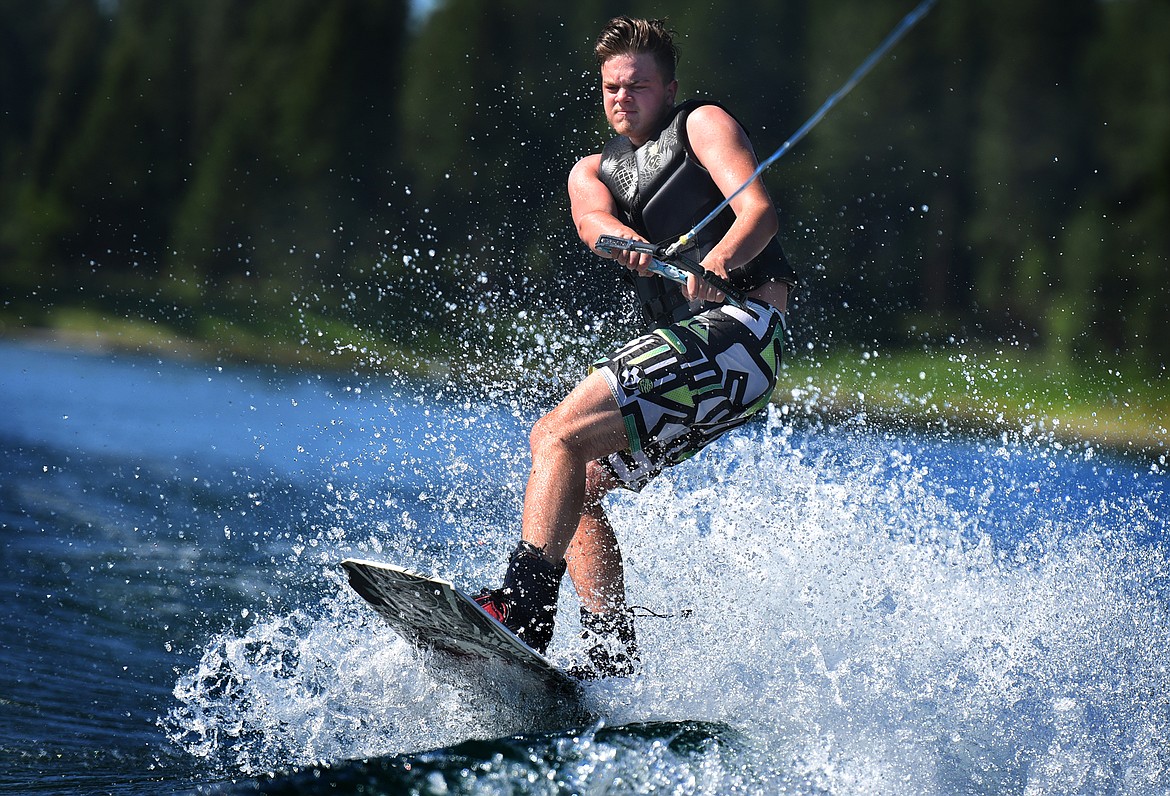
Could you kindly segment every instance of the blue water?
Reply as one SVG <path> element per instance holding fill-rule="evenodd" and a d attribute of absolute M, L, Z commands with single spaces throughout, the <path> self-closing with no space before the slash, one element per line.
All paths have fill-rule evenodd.
<path fill-rule="evenodd" d="M 1161 794 L 1170 791 L 1168 495 L 1165 465 L 1079 446 L 895 434 L 859 426 L 794 429 L 779 410 L 664 476 L 641 494 L 617 497 L 611 513 L 625 545 L 631 599 L 670 618 L 638 620 L 645 667 L 638 679 L 587 685 L 585 724 L 501 699 L 498 691 L 445 682 L 348 592 L 336 564 L 347 555 L 386 560 L 444 574 L 469 589 L 495 581 L 517 532 L 531 421 L 553 396 L 524 384 L 487 389 L 386 377 L 318 374 L 0 343 L 0 512 L 3 540 L 3 643 L 0 647 L 0 792 L 459 793 Z M 566 584 L 552 654 L 565 662 L 577 654 L 575 596 Z"/>

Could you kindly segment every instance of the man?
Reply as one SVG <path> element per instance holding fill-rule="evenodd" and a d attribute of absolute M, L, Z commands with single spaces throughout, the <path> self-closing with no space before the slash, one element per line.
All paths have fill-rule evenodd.
<path fill-rule="evenodd" d="M 600 502 L 615 486 L 638 490 L 663 469 L 682 461 L 766 405 L 776 382 L 788 293 L 796 279 L 776 239 L 778 216 L 758 177 L 698 236 L 688 256 L 747 295 L 743 309 L 724 305 L 724 295 L 708 281 L 692 275 L 684 286 L 647 272 L 652 259 L 644 253 L 620 252 L 615 258 L 626 267 L 651 331 L 599 362 L 559 405 L 536 423 L 530 437 L 533 464 L 524 501 L 521 542 L 511 556 L 502 588 L 483 592 L 476 601 L 542 654 L 551 640 L 560 581 L 567 568 L 582 603 L 582 624 L 590 661 L 582 674 L 596 676 L 628 675 L 638 661 L 635 635 L 626 602 L 622 562 L 617 539 Z M 749 179 L 758 164 L 743 127 L 718 104 L 692 101 L 675 107 L 677 50 L 663 22 L 617 17 L 608 23 L 596 42 L 606 118 L 617 134 L 600 153 L 581 159 L 572 170 L 567 184 L 578 235 L 591 249 L 603 234 L 656 243 L 676 240 Z"/>

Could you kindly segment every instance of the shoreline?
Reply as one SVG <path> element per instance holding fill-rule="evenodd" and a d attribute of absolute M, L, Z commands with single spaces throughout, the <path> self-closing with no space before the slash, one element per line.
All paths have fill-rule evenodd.
<path fill-rule="evenodd" d="M 881 429 L 948 434 L 1099 449 L 1167 465 L 1170 460 L 1170 409 L 1117 403 L 1116 397 L 1099 397 L 1097 410 L 1067 402 L 1061 407 L 1024 393 L 1015 404 L 994 396 L 979 399 L 966 390 L 937 381 L 914 391 L 905 383 L 912 379 L 881 383 L 874 372 L 864 374 L 849 362 L 849 355 L 827 354 L 823 361 L 797 357 L 796 364 L 785 363 L 773 402 L 793 421 L 834 425 L 864 422 Z M 99 355 L 136 355 L 202 362 L 228 362 L 245 366 L 383 375 L 397 375 L 447 381 L 455 371 L 447 354 L 432 351 L 422 356 L 380 341 L 371 341 L 377 352 L 344 344 L 329 352 L 309 345 L 259 339 L 207 342 L 179 335 L 162 326 L 143 330 L 140 324 L 129 324 L 124 328 L 73 330 L 46 327 L 0 330 L 0 341 Z M 883 366 L 903 371 L 955 362 L 942 354 L 907 353 L 908 362 L 899 366 L 900 353 L 882 353 Z"/>

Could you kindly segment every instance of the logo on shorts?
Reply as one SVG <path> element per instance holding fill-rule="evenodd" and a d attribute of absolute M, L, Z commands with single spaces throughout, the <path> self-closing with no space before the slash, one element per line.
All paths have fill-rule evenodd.
<path fill-rule="evenodd" d="M 622 369 L 620 376 L 620 382 L 623 388 L 628 391 L 640 393 L 649 392 L 653 387 L 653 381 L 645 376 L 644 372 L 640 366 L 627 366 Z"/>

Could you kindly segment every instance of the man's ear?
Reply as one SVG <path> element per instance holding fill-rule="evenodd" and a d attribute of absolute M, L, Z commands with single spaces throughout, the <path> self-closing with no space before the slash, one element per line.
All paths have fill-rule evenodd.
<path fill-rule="evenodd" d="M 666 88 L 666 95 L 669 105 L 673 106 L 678 87 L 678 82 L 676 78 L 668 84 Z"/>

